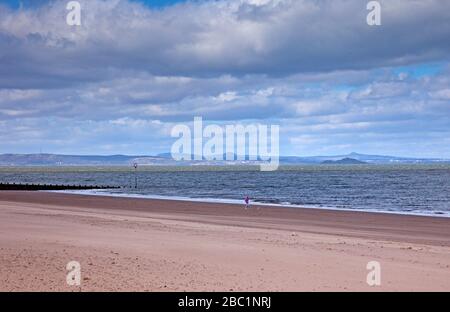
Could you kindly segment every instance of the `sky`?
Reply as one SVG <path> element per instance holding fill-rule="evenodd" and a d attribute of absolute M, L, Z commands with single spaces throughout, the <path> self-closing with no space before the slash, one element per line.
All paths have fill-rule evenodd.
<path fill-rule="evenodd" d="M 227 1 L 101 0 L 81 0 L 82 26 L 70 26 L 66 24 L 67 0 L 0 0 L 0 153 L 122 154 L 152 155 L 169 151 L 174 140 L 169 134 L 176 124 L 191 124 L 195 116 L 201 116 L 206 124 L 272 124 L 280 126 L 281 155 L 339 155 L 353 152 L 399 156 L 450 158 L 450 2 L 435 0 L 381 0 L 381 26 L 368 26 L 366 0 L 231 0 Z"/>
<path fill-rule="evenodd" d="M 21 7 L 26 8 L 30 8 L 34 7 L 35 8 L 47 4 L 52 1 L 46 0 L 2 0 L 2 4 L 3 3 L 11 8 L 17 9 Z M 149 7 L 154 7 L 161 8 L 165 7 L 170 6 L 177 3 L 186 2 L 183 0 L 132 0 L 132 1 L 141 3 Z M 66 3 L 68 2 L 70 1 L 66 1 Z"/>

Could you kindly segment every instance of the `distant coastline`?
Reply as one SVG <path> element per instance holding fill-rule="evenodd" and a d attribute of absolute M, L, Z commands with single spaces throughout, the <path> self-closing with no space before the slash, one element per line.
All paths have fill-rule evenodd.
<path fill-rule="evenodd" d="M 128 166 L 134 163 L 141 165 L 164 166 L 190 166 L 207 165 L 211 166 L 236 165 L 259 165 L 262 161 L 257 161 L 248 160 L 249 156 L 244 160 L 237 160 L 236 154 L 233 160 L 224 160 L 210 161 L 206 160 L 178 161 L 173 160 L 169 152 L 153 156 L 131 155 L 71 155 L 49 154 L 0 154 L 0 166 Z M 370 155 L 355 153 L 351 153 L 346 155 L 322 156 L 279 156 L 280 165 L 296 165 L 319 164 L 341 164 L 345 163 L 358 164 L 429 164 L 450 163 L 450 159 L 440 158 L 419 158 L 403 157 L 380 155 Z"/>

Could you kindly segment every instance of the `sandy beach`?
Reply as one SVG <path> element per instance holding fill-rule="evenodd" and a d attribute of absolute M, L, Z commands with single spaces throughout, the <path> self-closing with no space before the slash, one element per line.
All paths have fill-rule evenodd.
<path fill-rule="evenodd" d="M 74 195 L 42 192 L 9 192 L 0 192 L 0 291 L 450 291 L 450 218 L 410 216 L 388 214 L 255 206 L 246 211 L 238 205 Z M 69 286 L 66 282 L 66 263 L 77 260 L 81 266 L 81 286 Z M 369 270 L 365 267 L 369 261 L 378 261 L 381 266 L 381 286 L 370 286 L 365 282 Z"/>

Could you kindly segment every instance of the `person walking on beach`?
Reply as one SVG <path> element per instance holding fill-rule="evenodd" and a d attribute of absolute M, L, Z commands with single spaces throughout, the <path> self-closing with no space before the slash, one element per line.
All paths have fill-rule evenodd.
<path fill-rule="evenodd" d="M 245 202 L 245 209 L 248 209 L 249 207 L 249 203 L 250 199 L 248 195 L 247 195 L 244 200 Z"/>

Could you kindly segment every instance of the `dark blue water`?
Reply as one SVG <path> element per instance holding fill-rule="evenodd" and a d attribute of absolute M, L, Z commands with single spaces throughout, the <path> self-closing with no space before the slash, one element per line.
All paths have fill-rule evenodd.
<path fill-rule="evenodd" d="M 117 194 L 153 195 L 173 197 L 183 197 L 203 199 L 215 199 L 240 201 L 247 195 L 256 202 L 299 206 L 398 212 L 450 216 L 450 166 L 413 166 L 405 167 L 383 166 L 366 166 L 362 167 L 346 166 L 337 167 L 307 166 L 302 168 L 291 168 L 274 172 L 215 170 L 195 171 L 176 169 L 155 171 L 143 169 L 137 173 L 138 188 L 134 189 L 135 175 L 131 170 L 60 170 L 12 170 L 4 169 L 0 170 L 0 182 L 72 184 L 95 184 L 121 186 L 123 189 L 106 191 Z"/>

